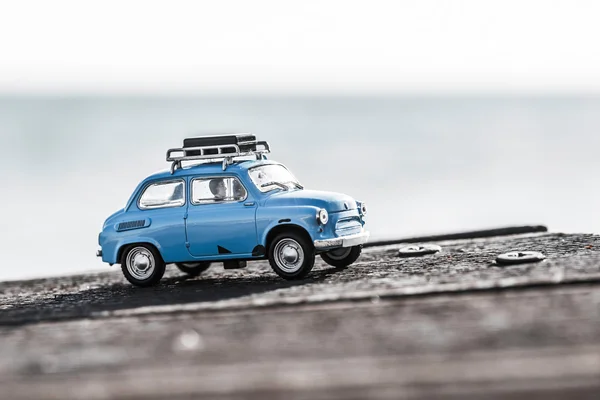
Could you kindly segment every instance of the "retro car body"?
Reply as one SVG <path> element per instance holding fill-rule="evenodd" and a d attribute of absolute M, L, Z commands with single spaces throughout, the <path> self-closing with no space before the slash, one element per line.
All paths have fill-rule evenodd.
<path fill-rule="evenodd" d="M 145 286 L 156 284 L 164 274 L 165 264 L 174 263 L 183 271 L 195 275 L 208 268 L 211 262 L 223 262 L 226 269 L 244 267 L 249 260 L 269 259 L 274 272 L 286 279 L 298 279 L 307 275 L 313 267 L 315 254 L 320 254 L 325 261 L 337 267 L 347 267 L 359 257 L 362 245 L 368 240 L 369 234 L 364 228 L 366 205 L 346 195 L 329 192 L 305 190 L 283 164 L 266 159 L 265 154 L 270 151 L 267 142 L 257 142 L 249 148 L 240 149 L 249 139 L 245 136 L 237 135 L 234 144 L 220 144 L 219 137 L 195 138 L 211 140 L 194 142 L 192 146 L 169 150 L 167 159 L 174 163 L 170 171 L 159 172 L 144 179 L 133 192 L 125 207 L 107 218 L 99 237 L 100 249 L 98 254 L 106 264 L 120 264 L 126 278 L 134 285 Z M 181 161 L 204 160 L 201 164 L 183 167 Z M 181 152 L 179 156 L 173 156 L 173 150 Z M 248 155 L 255 159 L 241 159 Z"/>

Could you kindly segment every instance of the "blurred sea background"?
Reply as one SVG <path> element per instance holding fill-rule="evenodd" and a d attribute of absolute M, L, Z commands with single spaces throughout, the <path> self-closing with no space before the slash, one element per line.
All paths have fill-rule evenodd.
<path fill-rule="evenodd" d="M 272 145 L 271 158 L 286 164 L 307 188 L 343 192 L 369 204 L 368 225 L 373 240 L 528 224 L 545 224 L 555 232 L 600 232 L 600 189 L 597 173 L 600 169 L 600 98 L 591 96 L 308 96 L 54 96 L 6 95 L 0 98 L 0 139 L 2 176 L 1 255 L 0 280 L 55 275 L 110 268 L 95 257 L 98 234 L 106 217 L 123 206 L 140 180 L 153 172 L 170 167 L 164 156 L 169 147 L 179 147 L 184 137 L 233 132 L 251 132 Z"/>

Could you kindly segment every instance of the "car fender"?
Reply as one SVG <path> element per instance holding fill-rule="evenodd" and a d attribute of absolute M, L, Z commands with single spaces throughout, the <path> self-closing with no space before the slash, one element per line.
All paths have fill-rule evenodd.
<path fill-rule="evenodd" d="M 148 243 L 153 245 L 158 251 L 162 256 L 162 250 L 161 246 L 158 241 L 150 237 L 140 236 L 132 236 L 123 238 L 117 241 L 111 254 L 109 260 L 104 260 L 102 261 L 113 263 L 120 263 L 119 253 L 125 246 L 136 243 Z"/>
<path fill-rule="evenodd" d="M 259 234 L 259 243 L 263 246 L 267 247 L 267 238 L 270 232 L 275 228 L 279 226 L 297 226 L 305 230 L 313 241 L 320 238 L 319 230 L 320 226 L 318 225 L 316 216 L 319 208 L 312 206 L 287 206 L 285 207 L 268 207 L 260 208 L 257 212 L 257 231 Z"/>

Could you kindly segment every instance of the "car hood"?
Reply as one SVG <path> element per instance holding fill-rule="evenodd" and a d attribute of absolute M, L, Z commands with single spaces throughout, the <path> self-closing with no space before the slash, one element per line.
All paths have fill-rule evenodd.
<path fill-rule="evenodd" d="M 309 205 L 321 208 L 325 208 L 328 212 L 336 212 L 355 209 L 357 208 L 356 201 L 351 197 L 347 195 L 339 193 L 313 190 L 294 190 L 290 191 L 277 191 L 270 196 L 266 203 L 267 206 L 288 206 Z"/>

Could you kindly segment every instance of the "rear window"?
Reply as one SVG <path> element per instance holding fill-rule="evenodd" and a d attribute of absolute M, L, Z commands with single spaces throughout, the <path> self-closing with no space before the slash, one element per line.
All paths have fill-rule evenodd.
<path fill-rule="evenodd" d="M 159 182 L 152 184 L 146 188 L 141 196 L 138 204 L 140 209 L 148 209 L 183 206 L 185 203 L 185 188 L 184 181 L 180 180 L 176 180 L 170 181 Z"/>

